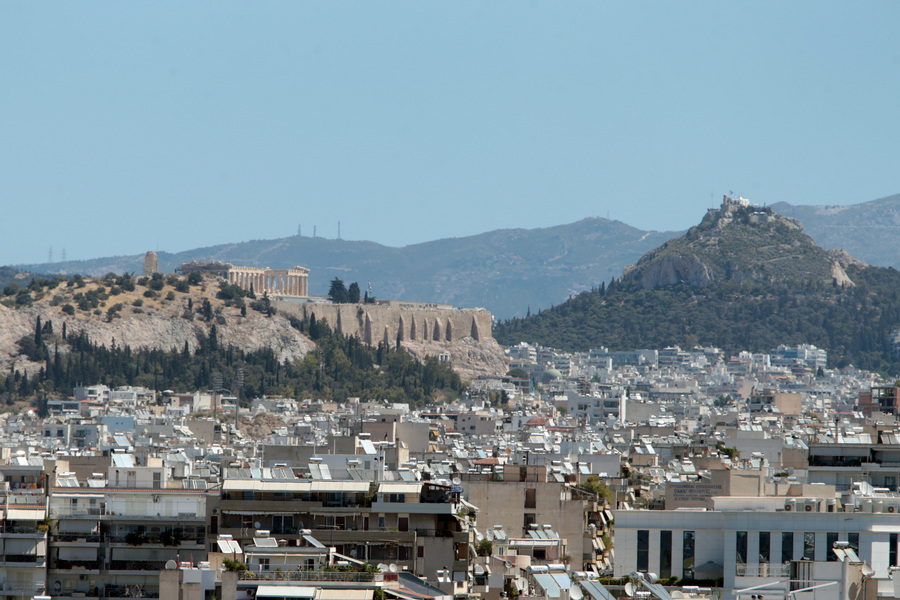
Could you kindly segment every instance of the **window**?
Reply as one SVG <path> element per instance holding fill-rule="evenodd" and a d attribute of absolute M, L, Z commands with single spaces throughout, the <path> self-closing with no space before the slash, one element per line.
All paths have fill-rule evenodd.
<path fill-rule="evenodd" d="M 524 508 L 532 509 L 536 508 L 536 488 L 527 488 L 525 491 L 525 501 Z"/>
<path fill-rule="evenodd" d="M 378 520 L 378 525 L 379 529 L 384 530 L 386 527 L 385 516 L 383 515 L 379 515 Z"/>
<path fill-rule="evenodd" d="M 424 546 L 418 546 L 417 551 L 417 557 L 420 558 L 424 558 Z"/>
<path fill-rule="evenodd" d="M 536 518 L 534 513 L 525 513 L 523 516 L 523 524 L 524 536 L 528 536 L 528 531 L 531 525 L 536 522 Z"/>
<path fill-rule="evenodd" d="M 405 532 L 409 531 L 409 517 L 398 517 L 398 531 Z"/>
<path fill-rule="evenodd" d="M 782 532 L 782 563 L 786 563 L 792 561 L 794 556 L 793 544 L 794 546 L 793 532 Z"/>
<path fill-rule="evenodd" d="M 802 560 L 815 561 L 815 532 L 805 532 L 804 537 L 803 553 Z"/>
<path fill-rule="evenodd" d="M 684 531 L 683 536 L 682 551 L 683 563 L 682 565 L 684 578 L 692 577 L 692 571 L 694 566 L 695 544 L 695 531 Z"/>
<path fill-rule="evenodd" d="M 637 530 L 637 571 L 642 572 L 647 572 L 649 568 L 649 530 Z"/>
<path fill-rule="evenodd" d="M 771 533 L 767 531 L 761 531 L 759 534 L 759 564 L 768 564 L 770 561 L 770 551 Z"/>
<path fill-rule="evenodd" d="M 272 533 L 281 534 L 290 534 L 294 533 L 293 516 L 282 516 L 276 515 L 272 517 Z"/>
<path fill-rule="evenodd" d="M 859 532 L 852 532 L 848 534 L 848 542 L 853 550 L 858 554 L 859 552 Z"/>
<path fill-rule="evenodd" d="M 746 531 L 738 531 L 736 534 L 736 559 L 738 564 L 747 564 L 748 540 L 748 535 Z"/>
<path fill-rule="evenodd" d="M 892 532 L 889 536 L 889 566 L 894 567 L 898 566 L 898 534 Z"/>
<path fill-rule="evenodd" d="M 160 489 L 161 487 L 161 473 L 159 472 L 153 472 L 152 477 L 152 483 L 153 489 Z"/>
<path fill-rule="evenodd" d="M 660 557 L 659 576 L 662 578 L 667 578 L 671 577 L 672 557 L 672 531 L 665 530 L 660 532 Z"/>
<path fill-rule="evenodd" d="M 832 562 L 836 562 L 838 559 L 837 555 L 833 552 L 834 545 L 838 540 L 838 532 L 828 532 L 826 535 L 826 547 L 827 545 L 826 553 L 827 551 L 826 561 Z"/>
<path fill-rule="evenodd" d="M 261 570 L 266 570 L 266 572 L 269 568 L 269 558 L 260 558 L 259 561 L 259 565 L 261 568 Z"/>

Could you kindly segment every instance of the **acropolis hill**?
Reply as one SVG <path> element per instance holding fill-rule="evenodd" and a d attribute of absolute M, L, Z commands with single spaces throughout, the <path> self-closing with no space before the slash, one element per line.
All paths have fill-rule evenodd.
<path fill-rule="evenodd" d="M 228 263 L 209 261 L 182 264 L 179 270 L 183 273 L 197 272 L 217 275 L 230 284 L 258 294 L 268 294 L 278 312 L 306 320 L 311 317 L 325 321 L 341 335 L 357 337 L 369 346 L 402 344 L 420 359 L 428 355 L 437 355 L 443 360 L 449 360 L 466 377 L 505 372 L 501 349 L 492 338 L 490 312 L 483 309 L 465 309 L 431 303 L 392 301 L 336 304 L 310 299 L 308 291 L 308 269 L 298 266 L 291 269 L 274 269 L 238 266 Z"/>
<path fill-rule="evenodd" d="M 168 350 L 186 346 L 193 351 L 198 347 L 200 339 L 209 335 L 211 325 L 216 325 L 221 343 L 250 351 L 262 347 L 271 347 L 280 361 L 303 358 L 316 344 L 290 324 L 290 316 L 304 317 L 304 308 L 343 333 L 376 345 L 387 337 L 393 347 L 403 322 L 403 346 L 420 360 L 427 356 L 437 356 L 450 361 L 463 378 L 471 379 L 480 375 L 503 374 L 506 370 L 503 352 L 491 335 L 491 313 L 481 310 L 461 310 L 433 305 L 416 305 L 395 302 L 335 305 L 293 296 L 280 297 L 276 291 L 269 296 L 278 312 L 270 317 L 250 309 L 242 315 L 240 309 L 219 297 L 221 286 L 229 282 L 218 272 L 201 272 L 196 285 L 185 286 L 185 276 L 166 275 L 152 288 L 153 282 L 139 279 L 132 290 L 119 289 L 110 278 L 79 278 L 76 284 L 56 283 L 50 288 L 29 294 L 30 302 L 20 305 L 10 296 L 0 306 L 0 368 L 38 373 L 43 364 L 30 362 L 20 352 L 17 341 L 32 334 L 38 317 L 45 323 L 51 321 L 58 332 L 66 325 L 70 334 L 84 332 L 97 344 Z M 238 269 L 243 276 L 266 274 L 266 270 Z M 198 313 L 208 301 L 211 318 L 203 320 Z M 305 291 L 305 281 L 294 279 L 294 291 Z M 285 274 L 303 278 L 305 270 L 289 269 Z M 276 284 L 270 279 L 263 286 Z"/>

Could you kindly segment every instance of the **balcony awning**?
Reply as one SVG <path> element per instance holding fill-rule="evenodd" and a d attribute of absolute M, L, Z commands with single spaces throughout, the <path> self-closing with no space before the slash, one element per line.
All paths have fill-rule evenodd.
<path fill-rule="evenodd" d="M 316 600 L 371 600 L 373 597 L 374 589 L 319 589 L 315 597 Z"/>
<path fill-rule="evenodd" d="M 46 544 L 44 540 L 12 538 L 7 538 L 5 541 L 4 550 L 7 555 L 38 555 L 42 556 L 46 555 Z"/>
<path fill-rule="evenodd" d="M 257 587 L 256 594 L 256 598 L 315 598 L 316 594 L 316 588 L 311 586 L 286 586 L 261 585 Z"/>
<path fill-rule="evenodd" d="M 58 551 L 59 552 L 58 556 L 60 560 L 79 560 L 96 561 L 98 556 L 98 549 L 96 546 L 90 547 L 71 547 L 61 546 Z"/>
<path fill-rule="evenodd" d="M 294 481 L 284 481 L 245 479 L 230 479 L 223 482 L 222 491 L 292 492 L 299 493 L 319 492 L 342 493 L 365 493 L 369 491 L 370 482 L 366 481 L 300 480 Z"/>
<path fill-rule="evenodd" d="M 40 521 L 45 518 L 45 512 L 41 509 L 15 509 L 11 508 L 7 511 L 6 518 L 8 520 L 17 520 Z"/>
<path fill-rule="evenodd" d="M 406 494 L 417 494 L 421 493 L 422 483 L 403 483 L 383 482 L 379 484 L 378 490 L 380 493 L 397 494 L 401 493 Z"/>

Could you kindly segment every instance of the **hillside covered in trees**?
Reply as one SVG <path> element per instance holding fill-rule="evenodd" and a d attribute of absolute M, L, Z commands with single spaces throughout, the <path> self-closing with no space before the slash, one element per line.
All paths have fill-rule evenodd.
<path fill-rule="evenodd" d="M 349 397 L 420 404 L 456 397 L 466 386 L 449 363 L 439 363 L 436 358 L 417 358 L 401 346 L 366 347 L 358 338 L 336 334 L 326 322 L 279 314 L 267 296 L 259 297 L 219 278 L 192 273 L 186 276 L 156 274 L 151 277 L 109 274 L 99 279 L 76 277 L 32 278 L 24 286 L 13 280 L 0 290 L 0 359 L 5 367 L 0 373 L 0 402 L 9 404 L 28 399 L 71 395 L 75 385 L 102 383 L 111 387 L 131 385 L 190 392 L 218 387 L 239 392 L 242 401 L 266 395 L 343 401 Z"/>
<path fill-rule="evenodd" d="M 311 318 L 306 321 L 291 318 L 292 325 L 316 342 L 316 348 L 300 360 L 281 362 L 270 348 L 247 351 L 219 343 L 216 325 L 211 326 L 209 336 L 202 338 L 199 347 L 192 351 L 187 345 L 181 350 L 133 349 L 126 346 L 107 347 L 93 343 L 84 332 L 69 336 L 65 330 L 56 331 L 52 322 L 36 322 L 34 336 L 25 336 L 18 342 L 22 352 L 33 362 L 42 363 L 41 371 L 31 377 L 17 370 L 0 378 L 0 395 L 8 404 L 33 397 L 44 399 L 49 395 L 70 396 L 73 387 L 83 382 L 102 383 L 111 387 L 130 385 L 160 390 L 210 390 L 216 384 L 239 393 L 244 406 L 252 398 L 267 395 L 342 400 L 352 396 L 420 405 L 429 400 L 455 398 L 464 387 L 460 378 L 448 365 L 431 358 L 422 363 L 415 360 L 401 347 L 367 347 L 354 337 L 344 337 L 333 332 L 327 324 Z"/>
<path fill-rule="evenodd" d="M 900 272 L 892 268 L 870 267 L 848 258 L 824 252 L 790 222 L 786 223 L 775 213 L 767 211 L 762 223 L 750 223 L 751 210 L 732 211 L 726 223 L 716 216 L 646 256 L 620 280 L 579 295 L 562 304 L 526 318 L 508 320 L 495 327 L 494 336 L 503 345 L 525 341 L 575 351 L 604 346 L 615 350 L 704 345 L 716 345 L 727 351 L 768 351 L 782 344 L 809 343 L 827 349 L 832 366 L 849 365 L 885 372 L 896 372 L 900 366 L 891 352 L 890 334 L 900 328 Z"/>

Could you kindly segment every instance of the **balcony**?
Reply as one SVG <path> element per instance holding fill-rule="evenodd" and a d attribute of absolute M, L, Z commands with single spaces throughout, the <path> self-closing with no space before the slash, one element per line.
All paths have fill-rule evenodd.
<path fill-rule="evenodd" d="M 736 571 L 735 575 L 739 577 L 770 577 L 777 578 L 790 576 L 790 563 L 781 564 L 779 563 L 768 563 L 752 565 L 738 563 L 736 566 Z"/>
<path fill-rule="evenodd" d="M 164 569 L 166 561 L 140 560 L 113 560 L 109 562 L 109 571 L 160 571 Z"/>
<path fill-rule="evenodd" d="M 46 556 L 34 554 L 7 554 L 4 556 L 0 557 L 0 564 L 9 567 L 27 567 L 44 568 L 46 565 Z"/>
<path fill-rule="evenodd" d="M 380 582 L 385 580 L 387 574 L 379 573 L 344 571 L 285 571 L 281 572 L 271 571 L 256 573 L 249 571 L 238 572 L 238 580 L 251 581 L 310 581 L 333 582 L 352 582 L 356 583 L 369 582 Z"/>
<path fill-rule="evenodd" d="M 24 582 L 5 582 L 0 585 L 0 594 L 19 596 L 29 596 L 33 597 L 45 594 L 45 588 L 43 582 L 30 582 L 32 583 Z"/>
<path fill-rule="evenodd" d="M 99 543 L 103 541 L 103 537 L 98 533 L 76 532 L 60 532 L 52 535 L 51 540 L 56 543 L 80 543 L 84 544 L 88 543 L 93 544 Z"/>
<path fill-rule="evenodd" d="M 71 516 L 100 516 L 106 513 L 105 504 L 100 503 L 92 505 L 85 503 L 79 505 L 61 504 L 53 503 L 50 508 L 51 518 Z"/>

